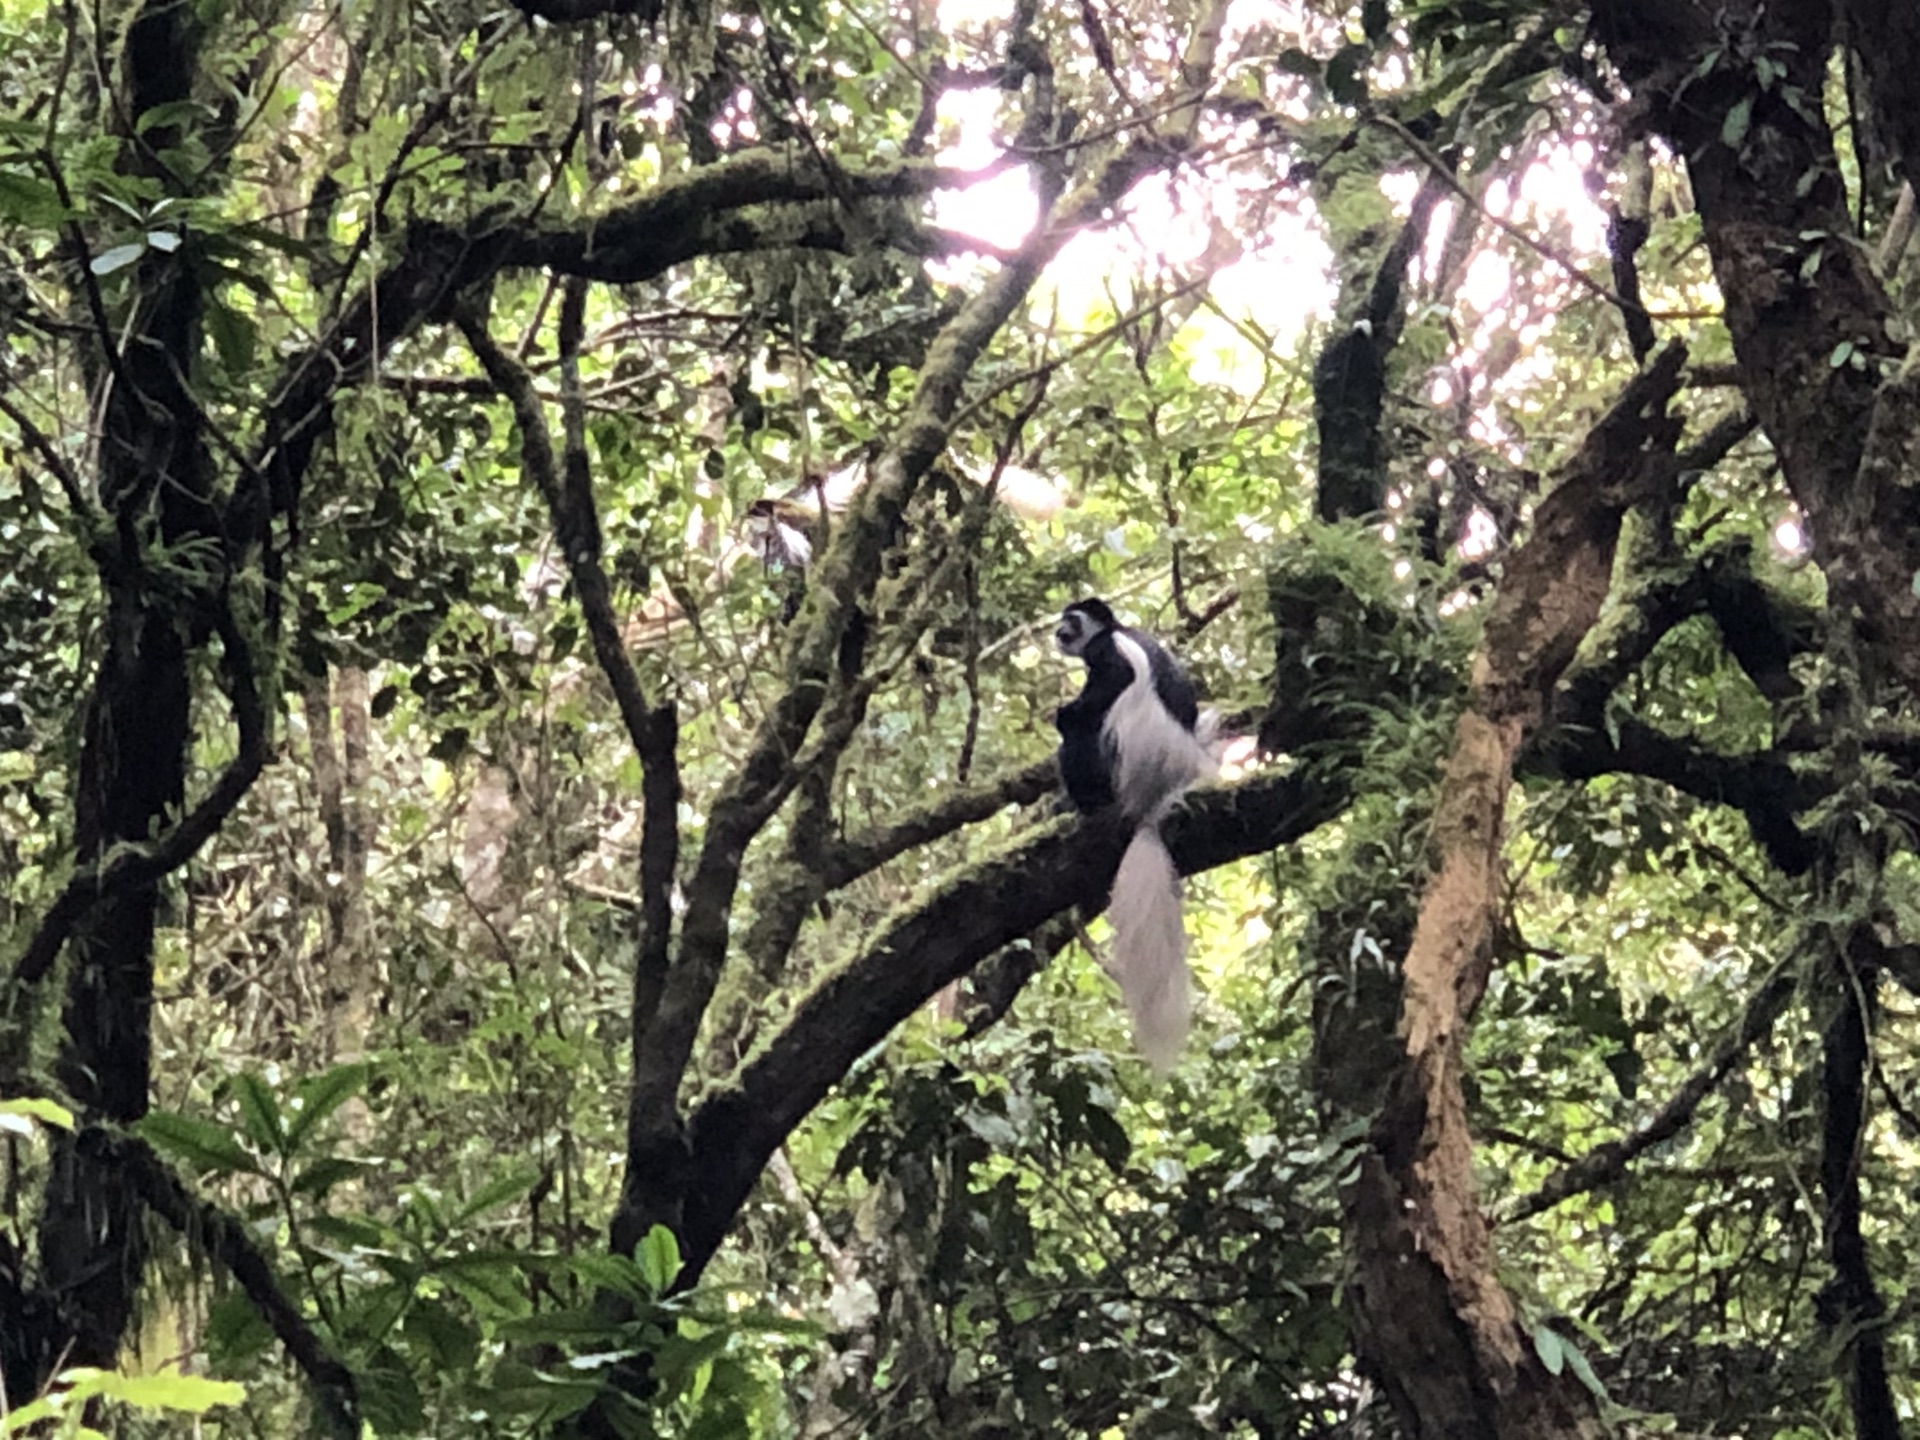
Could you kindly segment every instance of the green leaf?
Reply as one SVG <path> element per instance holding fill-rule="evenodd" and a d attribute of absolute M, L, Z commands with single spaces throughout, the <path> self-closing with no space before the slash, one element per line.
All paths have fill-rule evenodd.
<path fill-rule="evenodd" d="M 201 1414 L 218 1405 L 238 1405 L 245 1402 L 245 1388 L 239 1384 L 169 1371 L 159 1373 L 133 1376 L 111 1375 L 102 1382 L 101 1392 L 111 1398 L 148 1410 Z"/>
<path fill-rule="evenodd" d="M 382 1347 L 359 1373 L 358 1379 L 364 1416 L 379 1434 L 418 1434 L 425 1424 L 425 1406 L 416 1382 L 398 1355 L 389 1347 Z"/>
<path fill-rule="evenodd" d="M 1750 130 L 1752 110 L 1752 97 L 1748 96 L 1741 99 L 1730 107 L 1723 121 L 1720 138 L 1730 148 L 1738 149 Z"/>
<path fill-rule="evenodd" d="M 287 1136 L 275 1098 L 264 1080 L 255 1072 L 241 1071 L 232 1078 L 246 1134 L 260 1150 L 284 1154 L 288 1151 Z"/>
<path fill-rule="evenodd" d="M 235 226 L 225 232 L 223 239 L 231 243 L 221 248 L 231 250 L 234 258 L 253 259 L 245 245 L 257 245 L 274 251 L 290 259 L 305 262 L 312 257 L 314 247 L 302 238 L 287 234 L 267 224 L 250 223 Z"/>
<path fill-rule="evenodd" d="M 372 1162 L 337 1156 L 326 1156 L 300 1170 L 291 1183 L 291 1188 L 294 1193 L 317 1198 L 324 1195 L 336 1185 L 377 1168 Z"/>
<path fill-rule="evenodd" d="M 409 1311 L 401 1328 L 408 1339 L 444 1371 L 457 1372 L 470 1369 L 479 1354 L 480 1338 L 478 1330 L 440 1303 L 430 1300 L 420 1300 Z"/>
<path fill-rule="evenodd" d="M 0 218 L 25 226 L 51 228 L 67 218 L 68 212 L 60 201 L 58 191 L 49 183 L 34 177 L 7 170 L 0 170 Z"/>
<path fill-rule="evenodd" d="M 135 242 L 114 247 L 94 257 L 89 268 L 96 277 L 109 275 L 134 263 L 146 252 L 145 242 Z"/>
<path fill-rule="evenodd" d="M 160 1151 L 203 1170 L 232 1174 L 260 1174 L 260 1168 L 257 1160 L 228 1129 L 212 1122 L 171 1112 L 155 1110 L 149 1113 L 134 1127 L 137 1133 Z"/>
<path fill-rule="evenodd" d="M 477 1251 L 438 1260 L 432 1267 L 432 1273 L 442 1277 L 476 1305 L 490 1307 L 509 1316 L 524 1314 L 529 1308 L 520 1254 L 510 1251 Z"/>
<path fill-rule="evenodd" d="M 495 1384 L 488 1396 L 489 1409 L 498 1414 L 538 1417 L 550 1424 L 582 1409 L 598 1397 L 600 1390 L 597 1381 L 555 1377 L 507 1361 L 495 1371 Z"/>
<path fill-rule="evenodd" d="M 314 1217 L 308 1224 L 312 1233 L 335 1244 L 373 1252 L 381 1252 L 400 1243 L 395 1233 L 373 1222 L 353 1217 L 323 1215 Z"/>
<path fill-rule="evenodd" d="M 615 1254 L 582 1254 L 569 1257 L 567 1263 L 569 1271 L 583 1283 L 598 1288 L 610 1289 L 634 1299 L 650 1299 L 650 1292 L 639 1272 L 637 1263 L 627 1256 Z"/>
<path fill-rule="evenodd" d="M 547 1311 L 506 1321 L 497 1328 L 501 1338 L 523 1343 L 544 1344 L 574 1344 L 589 1342 L 604 1346 L 615 1338 L 622 1328 L 599 1310 L 589 1306 Z"/>
<path fill-rule="evenodd" d="M 188 121 L 197 119 L 205 112 L 201 102 L 190 100 L 178 100 L 163 103 L 150 108 L 141 114 L 135 124 L 135 134 L 143 136 L 156 127 L 179 125 Z"/>
<path fill-rule="evenodd" d="M 682 1268 L 682 1262 L 676 1238 L 672 1231 L 663 1225 L 655 1225 L 641 1242 L 636 1255 L 642 1276 L 655 1294 L 664 1293 Z"/>
<path fill-rule="evenodd" d="M 289 1150 L 297 1150 L 317 1125 L 365 1087 L 371 1075 L 371 1066 L 364 1062 L 334 1067 L 301 1083 L 296 1092 L 298 1108 L 286 1129 Z"/>
<path fill-rule="evenodd" d="M 38 1423 L 58 1418 L 60 1408 L 66 1397 L 44 1396 L 12 1410 L 0 1419 L 0 1436 L 22 1436 L 35 1433 Z"/>
<path fill-rule="evenodd" d="M 39 1097 L 0 1100 L 0 1129 L 21 1133 L 30 1133 L 32 1128 L 23 1122 L 27 1119 L 35 1119 L 49 1126 L 70 1131 L 75 1128 L 75 1117 L 71 1111 L 53 1100 Z M 8 1124 L 13 1119 L 19 1124 Z"/>
<path fill-rule="evenodd" d="M 696 1338 L 675 1335 L 666 1340 L 655 1356 L 655 1370 L 664 1386 L 671 1388 L 690 1376 L 696 1369 L 717 1357 L 726 1349 L 732 1338 L 728 1330 L 717 1330 Z"/>
<path fill-rule="evenodd" d="M 275 1336 L 250 1299 L 238 1290 L 217 1298 L 209 1309 L 204 1335 L 209 1356 L 222 1368 L 233 1370 L 265 1352 L 275 1343 Z"/>
<path fill-rule="evenodd" d="M 216 300 L 208 306 L 206 313 L 206 327 L 214 342 L 224 370 L 229 379 L 238 382 L 247 379 L 253 372 L 257 351 L 257 333 L 251 318 L 233 307 Z"/>
<path fill-rule="evenodd" d="M 1599 1400 L 1606 1401 L 1609 1397 L 1604 1385 L 1583 1353 L 1570 1342 L 1562 1340 L 1567 1359 L 1567 1366 L 1583 1386 Z"/>
<path fill-rule="evenodd" d="M 531 1166 L 493 1180 L 476 1191 L 455 1214 L 452 1223 L 457 1226 L 471 1220 L 477 1216 L 526 1194 L 539 1179 L 541 1172 L 537 1166 Z"/>
<path fill-rule="evenodd" d="M 172 253 L 177 250 L 182 242 L 178 233 L 166 230 L 154 230 L 147 233 L 146 241 L 149 246 L 164 253 Z"/>
<path fill-rule="evenodd" d="M 1548 1373 L 1554 1377 L 1560 1375 L 1566 1363 L 1567 1347 L 1562 1337 L 1547 1324 L 1543 1323 L 1534 1328 L 1533 1341 L 1536 1352 Z"/>

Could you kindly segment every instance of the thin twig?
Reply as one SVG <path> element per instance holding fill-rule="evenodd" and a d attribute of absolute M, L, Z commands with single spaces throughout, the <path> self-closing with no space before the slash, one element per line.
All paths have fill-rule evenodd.
<path fill-rule="evenodd" d="M 77 516 L 86 520 L 97 519 L 97 511 L 88 498 L 78 477 L 48 437 L 6 395 L 4 390 L 0 390 L 0 413 L 12 420 L 29 446 L 39 453 L 67 497 Z M 7 379 L 1 372 L 0 379 Z"/>
<path fill-rule="evenodd" d="M 1610 287 L 1594 279 L 1575 262 L 1508 219 L 1489 210 L 1455 174 L 1451 166 L 1396 119 L 1382 114 L 1369 115 L 1370 122 L 1394 135 L 1467 205 L 1498 229 L 1564 273 L 1578 285 L 1606 303 L 1624 311 L 1635 308 L 1652 320 L 1720 319 L 1720 311 L 1651 311 L 1632 304 Z"/>
<path fill-rule="evenodd" d="M 1770 1030 L 1796 991 L 1795 972 L 1788 962 L 1780 964 L 1766 977 L 1735 1025 L 1720 1042 L 1704 1066 L 1686 1079 L 1665 1104 L 1620 1138 L 1602 1144 L 1578 1160 L 1554 1172 L 1538 1189 L 1507 1206 L 1499 1217 L 1507 1225 L 1542 1213 L 1568 1199 L 1614 1182 L 1642 1154 L 1678 1134 L 1690 1122 L 1698 1108 L 1740 1060 Z"/>

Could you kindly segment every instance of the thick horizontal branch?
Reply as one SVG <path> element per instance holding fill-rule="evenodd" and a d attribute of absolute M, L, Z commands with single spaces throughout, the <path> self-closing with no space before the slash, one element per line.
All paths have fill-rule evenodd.
<path fill-rule="evenodd" d="M 1639 720 L 1626 720 L 1616 727 L 1617 739 L 1600 728 L 1559 728 L 1532 754 L 1530 769 L 1580 781 L 1608 774 L 1631 774 L 1657 780 L 1700 800 L 1733 807 L 1743 813 L 1756 840 L 1776 867 L 1789 876 L 1804 873 L 1813 859 L 1814 846 L 1793 817 L 1817 798 L 1809 782 L 1774 751 L 1726 755 L 1695 742 L 1673 737 Z"/>
<path fill-rule="evenodd" d="M 1705 1065 L 1687 1079 L 1661 1108 L 1619 1139 L 1605 1143 L 1574 1162 L 1554 1172 L 1543 1185 L 1508 1208 L 1500 1218 L 1505 1224 L 1535 1216 L 1574 1196 L 1611 1183 L 1641 1154 L 1679 1133 L 1689 1123 L 1703 1101 L 1748 1051 L 1768 1033 L 1796 990 L 1792 971 L 1781 965 L 1765 980 L 1732 1030 L 1721 1041 Z"/>
<path fill-rule="evenodd" d="M 691 1121 L 698 1202 L 689 1204 L 681 1241 L 693 1275 L 711 1257 L 768 1158 L 791 1130 L 828 1094 L 857 1060 L 943 987 L 969 972 L 982 959 L 1029 936 L 1052 917 L 1076 906 L 1093 913 L 1102 907 L 1128 833 L 1110 818 L 1082 823 L 1062 818 L 1012 843 L 996 855 L 957 874 L 926 899 L 885 925 L 867 952 L 828 975 L 799 1005 L 783 1029 L 746 1063 L 732 1085 L 706 1099 Z M 1182 873 L 1190 874 L 1294 842 L 1339 812 L 1347 797 L 1343 785 L 1303 773 L 1259 778 L 1234 788 L 1202 792 L 1166 827 L 1168 844 Z"/>
<path fill-rule="evenodd" d="M 827 201 L 850 202 L 907 198 L 975 184 L 1006 168 L 1006 160 L 982 169 L 962 169 L 919 159 L 865 172 L 829 167 L 808 151 L 787 152 L 743 151 L 688 175 L 670 179 L 606 215 L 508 235 L 503 253 L 504 264 L 548 269 L 619 284 L 649 279 L 697 255 L 756 248 L 772 243 L 841 247 L 845 242 L 833 217 L 811 217 L 784 240 L 770 213 L 754 217 L 740 213 L 757 207 Z"/>
<path fill-rule="evenodd" d="M 534 267 L 610 281 L 646 279 L 697 256 L 773 243 L 845 246 L 838 219 L 792 222 L 800 228 L 781 232 L 734 212 L 784 202 L 853 201 L 901 198 L 974 183 L 1006 167 L 1006 160 L 984 169 L 958 169 L 918 159 L 867 171 L 829 169 L 810 153 L 743 151 L 687 176 L 669 179 L 607 214 L 540 226 L 495 217 L 463 230 L 427 222 L 408 228 L 398 256 L 344 310 L 320 342 L 291 359 L 268 410 L 256 466 L 268 475 L 275 510 L 293 515 L 311 456 L 331 432 L 333 399 L 340 390 L 368 376 L 376 359 L 444 309 L 453 297 L 505 267 Z M 229 531 L 237 537 L 254 537 L 269 517 L 242 511 Z"/>
<path fill-rule="evenodd" d="M 899 821 L 853 837 L 834 847 L 819 865 L 824 889 L 830 891 L 840 889 L 910 850 L 946 836 L 967 825 L 985 820 L 1011 806 L 1034 804 L 1057 786 L 1057 763 L 1051 758 L 1007 773 L 985 783 L 963 789 Z"/>

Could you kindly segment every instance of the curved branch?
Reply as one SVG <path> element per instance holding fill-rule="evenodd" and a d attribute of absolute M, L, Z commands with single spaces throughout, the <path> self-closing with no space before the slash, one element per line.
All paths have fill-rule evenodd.
<path fill-rule="evenodd" d="M 664 180 L 651 191 L 600 217 L 511 234 L 502 262 L 621 283 L 644 280 L 697 255 L 761 247 L 777 228 L 769 214 L 755 223 L 737 213 L 757 207 L 830 201 L 903 199 L 976 184 L 1007 169 L 1014 161 L 1008 156 L 980 169 L 963 169 L 919 159 L 865 171 L 825 166 L 813 155 L 763 150 L 739 152 L 687 175 Z M 825 232 L 805 230 L 819 245 Z M 819 224 L 839 227 L 831 217 L 821 217 Z"/>
<path fill-rule="evenodd" d="M 1621 722 L 1613 739 L 1601 728 L 1561 728 L 1536 750 L 1530 769 L 1580 781 L 1612 773 L 1634 774 L 1662 782 L 1697 799 L 1738 809 L 1746 818 L 1755 839 L 1778 869 L 1791 876 L 1806 872 L 1817 850 L 1794 817 L 1817 798 L 1811 783 L 1774 752 L 1727 755 L 1665 733 L 1639 720 Z"/>
<path fill-rule="evenodd" d="M 77 924 L 104 898 L 152 884 L 181 867 L 218 831 L 265 767 L 269 746 L 267 714 L 257 689 L 252 653 L 229 609 L 223 609 L 216 626 L 225 647 L 233 713 L 239 733 L 239 750 L 204 798 L 170 830 L 149 845 L 121 845 L 100 861 L 78 867 L 42 920 L 12 972 L 10 988 L 17 989 L 42 980 Z"/>
<path fill-rule="evenodd" d="M 65 495 L 76 517 L 84 523 L 91 525 L 99 520 L 99 512 L 88 497 L 85 486 L 51 440 L 4 392 L 0 390 L 0 414 L 12 420 L 26 444 L 38 453 Z M 0 384 L 11 385 L 12 377 L 0 369 Z"/>
<path fill-rule="evenodd" d="M 967 868 L 884 926 L 865 953 L 826 976 L 800 1003 L 783 1028 L 742 1067 L 729 1087 L 707 1098 L 690 1122 L 695 1178 L 681 1236 L 689 1285 L 716 1249 L 769 1155 L 859 1058 L 936 993 L 987 957 L 1033 934 L 1050 918 L 1077 905 L 1092 914 L 1100 909 L 1128 834 L 1109 817 L 1078 824 L 1063 818 L 1022 836 L 985 861 Z M 1296 841 L 1338 813 L 1347 798 L 1343 783 L 1299 772 L 1198 794 L 1167 827 L 1168 844 L 1182 873 L 1191 874 Z"/>
<path fill-rule="evenodd" d="M 1692 1119 L 1699 1106 L 1753 1046 L 1766 1036 L 1796 992 L 1794 969 L 1785 964 L 1776 967 L 1749 1001 L 1738 1022 L 1719 1043 L 1705 1065 L 1686 1079 L 1666 1103 L 1620 1138 L 1607 1142 L 1554 1172 L 1539 1188 L 1505 1208 L 1498 1217 L 1500 1223 L 1513 1223 L 1545 1212 L 1563 1201 L 1612 1183 L 1642 1154 L 1678 1134 Z"/>
<path fill-rule="evenodd" d="M 597 661 L 614 694 L 626 731 L 642 766 L 643 800 L 639 904 L 641 932 L 634 982 L 635 1021 L 644 1025 L 658 999 L 667 968 L 672 919 L 671 890 L 679 852 L 678 809 L 681 787 L 677 753 L 678 719 L 672 702 L 651 706 L 623 643 L 608 578 L 601 561 L 603 545 L 585 439 L 584 404 L 578 365 L 587 283 L 577 277 L 568 281 L 560 315 L 561 395 L 564 431 L 563 458 L 556 459 L 544 409 L 529 370 L 494 342 L 480 317 L 462 305 L 455 319 L 494 386 L 509 400 L 520 432 L 522 465 L 545 499 Z"/>
<path fill-rule="evenodd" d="M 1057 764 L 1051 756 L 974 786 L 951 792 L 945 798 L 891 824 L 851 837 L 833 848 L 820 862 L 820 873 L 826 890 L 838 890 L 912 849 L 940 839 L 969 824 L 978 823 L 1009 807 L 1035 803 L 1057 787 Z"/>
<path fill-rule="evenodd" d="M 1661 781 L 1698 799 L 1739 809 L 1771 861 L 1786 874 L 1802 874 L 1812 860 L 1813 846 L 1794 820 L 1821 788 L 1773 751 L 1727 755 L 1633 719 L 1615 722 L 1606 714 L 1611 695 L 1671 630 L 1692 617 L 1709 613 L 1720 627 L 1728 650 L 1767 698 L 1779 700 L 1796 693 L 1787 662 L 1811 643 L 1813 615 L 1766 588 L 1753 575 L 1751 547 L 1742 539 L 1712 547 L 1696 564 L 1658 570 L 1640 577 L 1603 619 L 1555 696 L 1551 728 L 1541 732 L 1526 760 L 1528 770 L 1580 781 L 1611 773 L 1630 773 Z M 1715 445 L 1737 443 L 1737 424 L 1717 428 Z M 1685 470 L 1697 448 L 1681 454 Z"/>

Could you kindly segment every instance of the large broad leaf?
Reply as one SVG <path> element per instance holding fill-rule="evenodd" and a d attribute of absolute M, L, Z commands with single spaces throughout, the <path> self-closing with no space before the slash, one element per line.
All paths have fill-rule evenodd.
<path fill-rule="evenodd" d="M 641 1242 L 636 1255 L 642 1276 L 656 1294 L 666 1291 L 683 1266 L 676 1237 L 671 1230 L 662 1225 L 655 1225 Z"/>
<path fill-rule="evenodd" d="M 453 1224 L 462 1224 L 488 1211 L 525 1195 L 538 1181 L 541 1173 L 538 1167 L 527 1167 L 488 1182 L 477 1191 L 454 1213 Z"/>
<path fill-rule="evenodd" d="M 371 1075 L 371 1067 L 363 1062 L 334 1067 L 302 1083 L 297 1090 L 297 1110 L 286 1131 L 288 1151 L 297 1151 L 305 1139 L 319 1123 L 365 1087 Z"/>
<path fill-rule="evenodd" d="M 201 1414 L 218 1405 L 239 1405 L 246 1400 L 245 1388 L 239 1384 L 183 1374 L 176 1371 L 164 1371 L 156 1374 L 132 1376 L 110 1375 L 102 1378 L 101 1393 L 111 1398 L 145 1409 Z"/>
<path fill-rule="evenodd" d="M 58 193 L 52 185 L 36 177 L 9 170 L 0 170 L 0 219 L 30 227 L 51 228 L 66 218 L 68 213 L 60 201 Z"/>
<path fill-rule="evenodd" d="M 230 305 L 215 299 L 206 310 L 206 326 L 219 354 L 222 366 L 229 380 L 240 384 L 251 376 L 257 357 L 257 332 L 252 318 Z"/>
<path fill-rule="evenodd" d="M 241 1111 L 244 1127 L 249 1137 L 260 1150 L 284 1154 L 288 1149 L 287 1137 L 277 1102 L 270 1087 L 257 1073 L 241 1072 L 234 1077 L 234 1091 Z"/>
<path fill-rule="evenodd" d="M 152 1111 L 134 1127 L 138 1134 L 163 1153 L 201 1169 L 231 1174 L 260 1173 L 260 1166 L 255 1156 L 226 1128 L 205 1120 L 165 1111 Z"/>

